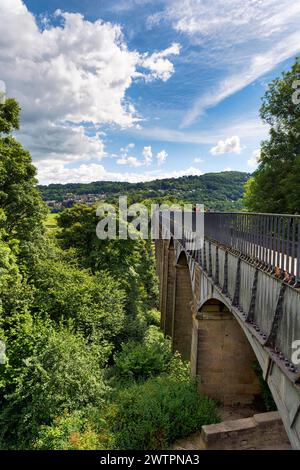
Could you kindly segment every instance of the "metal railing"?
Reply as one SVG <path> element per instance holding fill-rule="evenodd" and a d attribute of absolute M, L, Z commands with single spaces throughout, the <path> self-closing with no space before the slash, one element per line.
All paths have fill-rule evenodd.
<path fill-rule="evenodd" d="M 280 270 L 294 276 L 299 280 L 300 276 L 300 216 L 296 215 L 269 214 L 251 213 L 221 213 L 209 212 L 205 214 L 205 236 L 222 244 L 235 249 L 248 256 L 263 263 L 271 268 Z"/>

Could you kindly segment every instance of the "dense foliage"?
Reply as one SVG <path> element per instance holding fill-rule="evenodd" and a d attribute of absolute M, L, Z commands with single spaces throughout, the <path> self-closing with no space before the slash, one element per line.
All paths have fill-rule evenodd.
<path fill-rule="evenodd" d="M 19 128 L 19 114 L 20 110 L 16 101 L 12 99 L 8 99 L 4 104 L 0 104 L 0 222 L 0 226 L 2 230 L 2 240 L 9 243 L 10 245 L 14 244 L 14 252 L 19 258 L 21 263 L 29 269 L 37 258 L 40 249 L 43 242 L 43 229 L 42 220 L 46 213 L 46 209 L 41 199 L 39 191 L 36 186 L 36 169 L 32 164 L 30 155 L 10 133 L 14 130 Z"/>
<path fill-rule="evenodd" d="M 250 211 L 277 213 L 300 213 L 300 103 L 292 102 L 295 95 L 295 82 L 300 80 L 300 63 L 298 58 L 291 70 L 283 73 L 281 77 L 272 81 L 263 99 L 261 110 L 261 116 L 264 122 L 270 125 L 270 138 L 262 143 L 260 160 L 258 169 L 254 172 L 253 176 L 246 184 L 245 204 Z"/>
<path fill-rule="evenodd" d="M 78 411 L 66 413 L 52 421 L 52 426 L 42 425 L 34 444 L 34 448 L 46 449 L 167 449 L 174 440 L 197 430 L 204 424 L 214 423 L 219 419 L 214 402 L 205 396 L 199 396 L 196 382 L 190 380 L 188 366 L 181 361 L 180 356 L 176 355 L 169 362 L 166 372 L 158 374 L 157 370 L 154 375 L 147 380 L 132 381 L 115 388 L 113 399 L 107 402 L 99 416 L 99 410 L 92 407 L 85 407 Z"/>
<path fill-rule="evenodd" d="M 66 328 L 58 328 L 44 321 L 36 321 L 19 327 L 13 331 L 15 338 L 8 336 L 8 356 L 10 360 L 6 373 L 7 381 L 6 394 L 3 409 L 0 414 L 0 437 L 2 444 L 11 448 L 28 448 L 38 432 L 40 426 L 44 424 L 50 424 L 55 417 L 63 413 L 78 409 L 88 405 L 97 405 L 100 411 L 106 389 L 101 368 L 102 362 L 96 347 L 88 345 L 85 339 Z M 24 359 L 15 365 L 14 360 L 17 356 Z M 28 346 L 28 351 L 23 351 L 24 346 Z"/>
<path fill-rule="evenodd" d="M 115 357 L 115 374 L 118 380 L 127 382 L 138 381 L 142 381 L 152 376 L 154 376 L 167 371 L 170 366 L 172 355 L 170 342 L 164 338 L 161 332 L 154 326 L 150 326 L 146 332 L 143 342 L 133 341 L 122 344 L 122 349 Z"/>
<path fill-rule="evenodd" d="M 52 184 L 48 186 L 40 186 L 41 192 L 45 200 L 54 200 L 61 201 L 68 198 L 70 194 L 77 195 L 95 194 L 104 197 L 108 200 L 112 200 L 119 195 L 126 195 L 135 201 L 141 201 L 148 198 L 152 199 L 165 197 L 178 199 L 195 204 L 202 203 L 211 210 L 240 210 L 243 206 L 242 199 L 244 191 L 244 186 L 250 175 L 246 173 L 231 171 L 226 172 L 214 173 L 207 173 L 201 176 L 185 176 L 178 178 L 173 178 L 136 183 L 106 182 L 105 181 L 86 184 Z"/>
<path fill-rule="evenodd" d="M 179 381 L 167 376 L 161 376 L 149 380 L 142 384 L 135 384 L 130 387 L 120 391 L 111 412 L 110 421 L 115 440 L 114 446 L 119 449 L 161 449 L 166 448 L 177 438 L 188 435 L 205 424 L 215 423 L 218 419 L 214 402 L 206 397 L 199 397 L 196 383 L 189 380 Z"/>
<path fill-rule="evenodd" d="M 189 379 L 188 367 L 177 354 L 172 354 L 169 340 L 164 338 L 158 327 L 157 296 L 158 292 L 152 245 L 148 240 L 99 240 L 96 235 L 96 208 L 82 205 L 75 206 L 60 214 L 57 227 L 51 218 L 51 225 L 45 220 L 46 209 L 36 185 L 35 172 L 30 156 L 10 133 L 19 126 L 19 108 L 15 100 L 7 100 L 0 108 L 0 338 L 6 345 L 6 362 L 0 365 L 0 449 L 108 449 L 166 447 L 176 438 L 198 429 L 202 424 L 217 421 L 215 403 L 197 394 L 197 385 Z"/>

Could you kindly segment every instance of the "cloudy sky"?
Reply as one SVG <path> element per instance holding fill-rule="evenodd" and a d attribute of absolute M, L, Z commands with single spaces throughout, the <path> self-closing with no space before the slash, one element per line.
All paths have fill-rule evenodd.
<path fill-rule="evenodd" d="M 259 120 L 259 106 L 268 82 L 290 67 L 300 50 L 300 0 L 23 0 L 0 0 L 0 88 L 6 86 L 7 95 L 15 97 L 22 105 L 22 127 L 17 137 L 30 152 L 38 169 L 39 181 L 44 184 L 55 182 L 87 182 L 99 180 L 138 181 L 158 178 L 227 170 L 254 171 L 261 141 L 269 131 Z"/>

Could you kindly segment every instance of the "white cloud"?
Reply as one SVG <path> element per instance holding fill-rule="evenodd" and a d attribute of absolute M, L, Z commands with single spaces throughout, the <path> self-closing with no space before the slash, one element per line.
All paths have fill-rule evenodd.
<path fill-rule="evenodd" d="M 129 143 L 127 146 L 120 148 L 120 152 L 122 157 L 127 157 L 129 152 L 135 148 L 135 144 L 133 143 Z"/>
<path fill-rule="evenodd" d="M 151 165 L 153 156 L 152 149 L 152 147 L 150 146 L 144 146 L 142 154 L 143 154 L 145 165 L 147 166 Z"/>
<path fill-rule="evenodd" d="M 79 13 L 56 12 L 56 26 L 52 26 L 47 23 L 45 29 L 40 30 L 34 17 L 21 0 L 0 0 L 0 13 L 1 17 L 0 30 L 0 79 L 5 81 L 8 95 L 16 97 L 22 107 L 22 130 L 21 139 L 34 154 L 35 159 L 50 158 L 58 153 L 67 161 L 78 160 L 81 153 L 83 161 L 96 155 L 99 159 L 103 154 L 103 143 L 98 130 L 100 125 L 115 125 L 125 128 L 136 125 L 140 118 L 131 102 L 127 99 L 126 94 L 134 79 L 141 76 L 140 68 L 145 79 L 154 79 L 167 80 L 174 72 L 173 66 L 167 57 L 180 51 L 173 44 L 170 48 L 152 55 L 129 50 L 119 25 L 99 20 L 92 22 L 86 20 Z M 89 123 L 90 129 L 87 136 L 84 132 L 83 122 Z M 72 144 L 71 135 L 75 136 L 78 146 Z M 81 126 L 78 132 L 74 130 L 74 124 Z M 44 146 L 42 132 L 46 133 L 46 142 Z"/>
<path fill-rule="evenodd" d="M 93 136 L 87 136 L 85 129 L 82 125 L 76 126 L 67 125 L 62 123 L 55 123 L 46 121 L 29 123 L 25 127 L 25 129 L 21 128 L 21 132 L 18 135 L 24 146 L 30 150 L 34 160 L 50 159 L 50 158 L 63 160 L 67 162 L 96 159 L 100 160 L 105 155 L 104 146 L 101 138 L 102 134 L 98 132 Z"/>
<path fill-rule="evenodd" d="M 272 34 L 280 32 L 289 26 L 291 28 L 297 24 L 297 15 L 300 11 L 298 2 L 291 3 L 290 0 L 232 0 L 225 2 L 222 0 L 216 0 L 209 2 L 206 0 L 174 0 L 167 4 L 167 8 L 162 12 L 157 13 L 151 16 L 148 22 L 150 26 L 160 21 L 168 20 L 172 22 L 174 29 L 197 38 L 199 42 L 204 42 L 207 37 L 218 39 L 223 38 L 223 45 L 230 47 L 233 41 L 236 40 L 240 43 L 250 39 L 256 39 L 261 36 L 267 38 Z"/>
<path fill-rule="evenodd" d="M 159 165 L 163 164 L 166 160 L 168 155 L 166 151 L 165 150 L 161 150 L 163 151 L 158 152 L 156 156 L 158 164 Z"/>
<path fill-rule="evenodd" d="M 37 163 L 39 184 L 63 183 L 62 184 L 70 182 L 77 183 L 85 183 L 102 180 L 109 180 L 122 181 L 122 176 L 126 173 L 113 173 L 107 172 L 102 164 L 82 164 L 78 167 L 72 168 L 66 165 L 64 161 L 56 160 L 50 159 L 52 160 L 44 160 Z"/>
<path fill-rule="evenodd" d="M 157 52 L 150 55 L 147 53 L 143 55 L 140 60 L 140 65 L 147 69 L 151 71 L 144 76 L 147 81 L 151 81 L 156 79 L 160 79 L 163 81 L 167 81 L 171 76 L 174 72 L 174 67 L 172 63 L 166 58 L 170 55 L 179 55 L 181 46 L 177 43 L 173 43 L 170 47 L 160 52 Z"/>
<path fill-rule="evenodd" d="M 39 182 L 40 184 L 63 183 L 86 183 L 94 181 L 128 181 L 134 183 L 144 181 L 151 181 L 155 179 L 174 178 L 189 175 L 199 176 L 203 174 L 198 168 L 190 167 L 186 169 L 167 172 L 163 172 L 163 173 L 155 171 L 145 173 L 113 172 L 108 171 L 100 164 L 82 164 L 76 168 L 67 167 L 63 161 L 55 160 L 44 160 L 37 163 L 38 168 Z"/>
<path fill-rule="evenodd" d="M 126 147 L 122 147 L 120 150 L 121 154 L 121 157 L 117 159 L 116 163 L 119 165 L 125 165 L 131 167 L 136 168 L 140 167 L 144 165 L 144 162 L 140 161 L 136 157 L 128 155 L 129 151 L 133 150 L 135 148 L 135 144 L 133 143 L 129 143 Z"/>
<path fill-rule="evenodd" d="M 1 0 L 0 8 L 0 12 L 6 11 L 10 11 L 11 13 L 18 14 L 24 13 L 26 11 L 26 7 L 25 6 L 21 1 L 17 0 Z"/>
<path fill-rule="evenodd" d="M 130 143 L 125 147 L 120 149 L 122 153 L 123 153 L 127 154 L 129 150 L 133 149 L 134 147 L 135 149 L 135 145 L 134 143 Z"/>
<path fill-rule="evenodd" d="M 137 136 L 159 141 L 188 143 L 197 144 L 212 144 L 217 140 L 222 139 L 224 135 L 239 135 L 243 140 L 256 138 L 261 139 L 267 138 L 268 134 L 269 126 L 264 124 L 256 117 L 250 118 L 247 116 L 241 115 L 237 121 L 233 121 L 229 124 L 225 122 L 220 125 L 220 123 L 206 130 L 204 129 L 196 132 L 179 130 L 161 127 L 143 127 L 138 130 L 135 128 L 128 129 L 127 133 L 133 136 Z"/>
<path fill-rule="evenodd" d="M 247 162 L 249 167 L 254 168 L 258 165 L 261 153 L 260 149 L 258 149 L 253 151 L 252 156 Z"/>
<path fill-rule="evenodd" d="M 119 13 L 122 12 L 126 12 L 133 9 L 135 10 L 139 7 L 146 5 L 146 4 L 154 2 L 158 0 L 120 0 L 113 2 L 109 2 L 109 9 L 110 11 Z"/>
<path fill-rule="evenodd" d="M 196 158 L 195 157 L 193 161 L 195 162 L 193 163 L 202 163 L 205 161 L 202 159 L 197 157 Z"/>
<path fill-rule="evenodd" d="M 169 178 L 177 178 L 183 176 L 200 176 L 204 173 L 202 171 L 197 168 L 193 167 L 189 167 L 189 168 L 183 170 L 173 171 L 165 175 L 167 176 L 164 177 Z"/>
<path fill-rule="evenodd" d="M 144 164 L 135 157 L 131 156 L 125 156 L 119 159 L 118 159 L 116 163 L 120 165 L 127 165 L 127 166 L 136 168 L 142 166 Z"/>
<path fill-rule="evenodd" d="M 130 144 L 126 147 L 120 149 L 122 154 L 120 158 L 115 162 L 120 165 L 125 165 L 136 168 L 138 167 L 145 166 L 147 167 L 151 165 L 153 157 L 152 146 L 144 146 L 142 151 L 143 161 L 139 160 L 135 157 L 131 156 L 128 156 L 128 148 L 134 148 L 134 144 Z M 156 156 L 157 162 L 159 166 L 165 162 L 168 155 L 165 150 L 161 150 Z"/>
<path fill-rule="evenodd" d="M 226 172 L 227 172 L 230 171 L 228 172 L 232 171 L 232 168 L 231 167 L 226 167 L 226 169 L 225 167 L 223 171 Z"/>
<path fill-rule="evenodd" d="M 237 74 L 230 75 L 219 83 L 213 90 L 196 99 L 191 109 L 186 114 L 182 122 L 182 127 L 185 127 L 193 123 L 197 118 L 203 114 L 205 110 L 216 105 L 228 97 L 241 90 L 248 85 L 271 70 L 277 65 L 292 56 L 296 55 L 300 50 L 300 31 L 287 36 L 284 41 L 277 44 L 267 52 L 253 55 L 250 59 L 248 65 Z"/>
<path fill-rule="evenodd" d="M 162 21 L 169 22 L 176 31 L 187 35 L 193 46 L 198 46 L 202 65 L 209 69 L 217 69 L 216 77 L 220 77 L 213 80 L 209 91 L 196 98 L 192 106 L 186 113 L 182 122 L 182 127 L 188 126 L 204 113 L 206 109 L 214 106 L 226 98 L 237 92 L 271 70 L 281 62 L 299 53 L 300 49 L 300 1 L 292 2 L 288 0 L 232 0 L 225 2 L 221 0 L 208 1 L 204 0 L 174 0 L 166 3 L 166 9 L 151 16 L 148 21 L 149 25 Z"/>
<path fill-rule="evenodd" d="M 0 60 L 2 77 L 6 82 L 10 93 L 22 103 L 24 119 L 45 118 L 53 120 L 62 119 L 77 122 L 88 121 L 95 124 L 112 123 L 122 126 L 132 125 L 135 119 L 135 110 L 127 103 L 123 103 L 126 91 L 131 84 L 139 57 L 139 53 L 128 51 L 119 26 L 99 21 L 92 23 L 87 21 L 79 14 L 57 12 L 57 19 L 61 21 L 60 26 L 39 30 L 34 17 L 25 7 L 17 14 L 2 5 L 2 14 L 0 42 Z M 22 1 L 13 0 L 17 4 Z"/>
<path fill-rule="evenodd" d="M 216 155 L 228 153 L 240 153 L 243 147 L 241 146 L 240 139 L 238 136 L 233 136 L 230 138 L 225 139 L 227 140 L 219 140 L 216 146 L 212 147 L 210 151 L 211 155 Z"/>

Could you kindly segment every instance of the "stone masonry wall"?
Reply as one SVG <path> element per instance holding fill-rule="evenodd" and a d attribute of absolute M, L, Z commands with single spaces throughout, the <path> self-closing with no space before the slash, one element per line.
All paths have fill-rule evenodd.
<path fill-rule="evenodd" d="M 199 314 L 201 319 L 198 320 L 198 341 L 196 374 L 200 377 L 201 382 L 200 387 L 201 391 L 225 404 L 231 405 L 239 403 L 244 404 L 252 403 L 256 395 L 260 395 L 260 388 L 257 376 L 253 370 L 253 364 L 256 359 L 253 351 L 246 337 L 232 314 L 217 301 L 210 301 Z"/>

